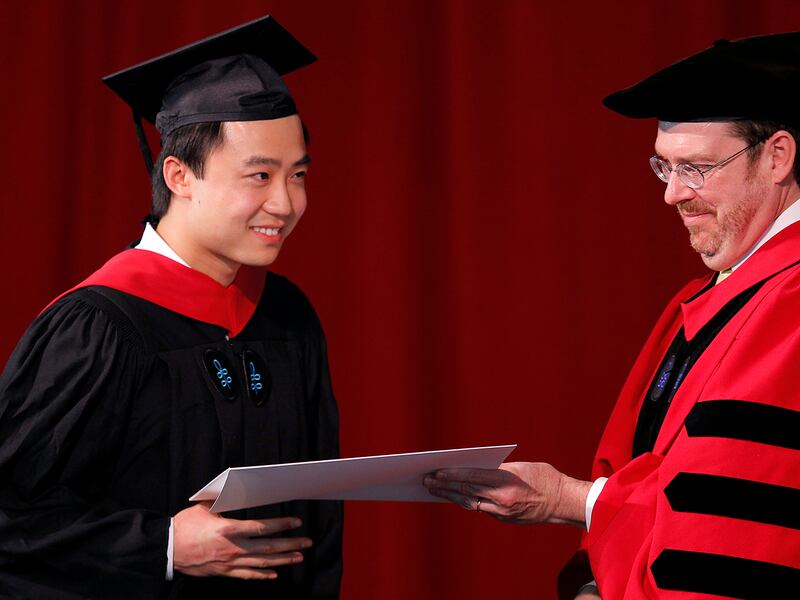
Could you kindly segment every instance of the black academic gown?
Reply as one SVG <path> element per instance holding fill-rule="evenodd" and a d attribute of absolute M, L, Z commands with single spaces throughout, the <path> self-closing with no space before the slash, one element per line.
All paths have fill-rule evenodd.
<path fill-rule="evenodd" d="M 169 518 L 189 505 L 188 498 L 226 467 L 335 458 L 338 454 L 338 417 L 329 377 L 324 337 L 313 309 L 301 291 L 284 278 L 269 273 L 259 302 L 243 329 L 228 341 L 226 328 L 183 315 L 126 292 L 99 286 L 83 287 L 59 299 L 34 321 L 16 348 L 0 380 L 0 596 L 19 598 L 338 598 L 341 570 L 342 506 L 336 502 L 292 502 L 231 514 L 242 519 L 298 515 L 305 525 L 288 535 L 307 535 L 315 541 L 301 565 L 279 568 L 276 581 L 242 581 L 225 578 L 194 578 L 175 573 L 174 582 L 165 581 Z M 245 352 L 255 353 L 264 397 L 252 399 L 245 388 L 253 378 L 241 360 Z M 229 371 L 220 379 L 220 366 Z"/>

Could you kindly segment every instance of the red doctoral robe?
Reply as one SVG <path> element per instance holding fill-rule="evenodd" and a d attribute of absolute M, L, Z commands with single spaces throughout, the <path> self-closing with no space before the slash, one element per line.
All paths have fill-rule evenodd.
<path fill-rule="evenodd" d="M 593 467 L 593 477 L 610 477 L 594 506 L 590 530 L 585 542 L 603 600 L 751 598 L 800 597 L 800 226 L 799 222 L 778 233 L 719 285 L 703 290 L 710 282 L 707 278 L 691 282 L 678 293 L 661 316 L 628 377 L 601 440 Z M 669 345 L 682 326 L 689 342 L 725 305 L 747 290 L 754 294 L 719 331 L 691 369 L 672 400 L 652 451 L 631 460 L 634 433 L 641 406 Z"/>

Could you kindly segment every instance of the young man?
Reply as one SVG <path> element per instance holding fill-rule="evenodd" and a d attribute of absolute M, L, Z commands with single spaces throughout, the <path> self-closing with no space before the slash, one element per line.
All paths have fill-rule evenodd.
<path fill-rule="evenodd" d="M 457 470 L 440 472 L 426 481 L 432 492 L 504 520 L 519 523 L 571 523 L 589 528 L 585 543 L 596 582 L 578 597 L 620 599 L 713 597 L 756 598 L 790 597 L 800 589 L 800 436 L 800 399 L 797 370 L 800 359 L 800 166 L 797 143 L 800 118 L 795 96 L 800 80 L 800 33 L 790 33 L 717 44 L 605 99 L 606 106 L 628 117 L 660 119 L 651 168 L 666 185 L 664 202 L 676 208 L 690 235 L 691 244 L 714 274 L 689 283 L 666 308 L 633 368 L 608 424 L 595 459 L 592 482 L 573 480 L 544 463 L 511 463 L 496 471 Z"/>
<path fill-rule="evenodd" d="M 306 208 L 304 181 L 309 162 L 302 123 L 280 75 L 314 61 L 314 57 L 268 16 L 106 78 L 107 83 L 131 105 L 135 115 L 156 123 L 164 147 L 153 171 L 153 213 L 138 247 L 119 254 L 81 284 L 52 303 L 33 323 L 12 355 L 0 384 L 0 595 L 23 598 L 158 598 L 338 598 L 341 569 L 342 506 L 335 502 L 295 502 L 222 516 L 210 513 L 207 505 L 190 505 L 188 498 L 226 467 L 335 458 L 338 454 L 338 417 L 329 377 L 324 337 L 313 309 L 302 293 L 286 279 L 266 272 Z M 146 159 L 150 159 L 139 121 L 138 131 Z"/>

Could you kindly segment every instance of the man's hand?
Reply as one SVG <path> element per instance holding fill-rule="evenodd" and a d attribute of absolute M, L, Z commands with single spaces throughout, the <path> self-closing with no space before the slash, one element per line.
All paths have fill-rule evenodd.
<path fill-rule="evenodd" d="M 244 520 L 228 519 L 209 512 L 209 504 L 202 503 L 183 510 L 174 517 L 173 560 L 174 570 L 193 576 L 225 576 L 246 579 L 274 579 L 278 575 L 271 567 L 302 562 L 303 557 L 299 550 L 310 547 L 313 542 L 308 538 L 282 538 L 264 537 L 301 526 L 301 520 L 293 517 L 256 520 Z"/>
<path fill-rule="evenodd" d="M 503 463 L 498 470 L 461 468 L 443 469 L 425 477 L 423 483 L 432 494 L 450 500 L 470 510 L 480 510 L 500 520 L 518 524 L 551 523 L 567 523 L 581 526 L 585 524 L 585 501 L 592 483 L 570 478 L 558 471 L 548 463 Z"/>

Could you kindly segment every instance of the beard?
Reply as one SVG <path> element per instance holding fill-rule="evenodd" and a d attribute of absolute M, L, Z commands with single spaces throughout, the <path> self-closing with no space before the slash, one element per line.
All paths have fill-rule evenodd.
<path fill-rule="evenodd" d="M 688 201 L 678 206 L 679 213 L 698 213 L 707 212 L 714 215 L 714 221 L 710 224 L 691 226 L 687 226 L 690 236 L 690 243 L 693 249 L 707 259 L 720 253 L 728 245 L 739 238 L 753 218 L 767 194 L 767 186 L 765 182 L 758 180 L 749 180 L 743 195 L 738 202 L 726 206 L 716 207 L 699 200 Z"/>

